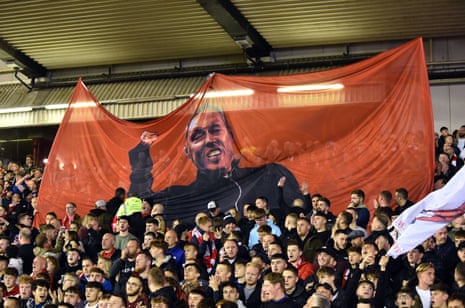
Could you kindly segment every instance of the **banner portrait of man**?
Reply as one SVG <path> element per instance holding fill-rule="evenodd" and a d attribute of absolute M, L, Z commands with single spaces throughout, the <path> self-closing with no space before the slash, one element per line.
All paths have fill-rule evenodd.
<path fill-rule="evenodd" d="M 351 191 L 363 189 L 367 206 L 382 191 L 405 187 L 414 201 L 431 192 L 434 166 L 434 133 L 431 98 L 422 41 L 418 39 L 349 66 L 311 73 L 277 76 L 230 76 L 213 73 L 188 100 L 167 115 L 144 122 L 133 122 L 121 120 L 108 111 L 82 82 L 78 82 L 53 144 L 43 178 L 39 195 L 37 220 L 43 220 L 47 211 L 55 211 L 59 217 L 64 215 L 64 204 L 74 201 L 80 215 L 85 215 L 94 205 L 96 200 L 109 200 L 118 186 L 137 196 L 165 205 L 166 220 L 180 219 L 191 222 L 198 212 L 207 211 L 208 201 L 216 201 L 223 211 L 234 207 L 241 211 L 245 202 L 254 202 L 258 196 L 267 196 L 269 208 L 278 208 L 280 204 L 278 182 L 281 177 L 287 177 L 283 189 L 284 203 L 290 206 L 295 198 L 302 197 L 298 186 L 306 182 L 311 193 L 318 193 L 331 200 L 331 212 L 338 213 L 349 205 Z M 149 103 L 146 108 L 154 108 L 156 103 Z"/>
<path fill-rule="evenodd" d="M 238 210 L 242 210 L 243 203 L 254 202 L 257 197 L 265 196 L 270 200 L 272 205 L 278 206 L 278 192 L 277 183 L 282 176 L 286 177 L 286 184 L 283 189 L 288 204 L 294 199 L 302 197 L 296 178 L 287 168 L 279 164 L 273 163 L 251 168 L 239 168 L 240 155 L 236 151 L 232 128 L 228 123 L 226 115 L 221 109 L 216 106 L 205 104 L 200 107 L 189 122 L 186 129 L 184 151 L 185 155 L 190 159 L 197 169 L 196 179 L 190 185 L 175 185 L 158 192 L 151 192 L 152 181 L 151 172 L 153 165 L 149 158 L 149 147 L 153 138 L 148 142 L 142 138 L 141 142 L 133 149 L 129 153 L 132 170 L 129 194 L 133 194 L 149 199 L 155 203 L 164 203 L 166 211 L 165 213 L 168 220 L 176 218 L 186 220 L 193 216 L 189 213 L 196 213 L 205 211 L 208 201 L 213 200 L 222 206 L 224 210 L 234 207 Z M 144 168 L 140 168 L 141 164 L 144 164 Z M 146 150 L 143 154 L 140 149 Z M 154 132 L 152 136 L 158 136 Z"/>

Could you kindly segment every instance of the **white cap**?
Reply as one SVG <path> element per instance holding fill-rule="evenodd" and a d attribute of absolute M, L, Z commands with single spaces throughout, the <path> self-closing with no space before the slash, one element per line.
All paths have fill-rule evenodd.
<path fill-rule="evenodd" d="M 97 200 L 95 203 L 95 204 L 97 208 L 100 207 L 106 206 L 106 202 L 103 200 Z"/>

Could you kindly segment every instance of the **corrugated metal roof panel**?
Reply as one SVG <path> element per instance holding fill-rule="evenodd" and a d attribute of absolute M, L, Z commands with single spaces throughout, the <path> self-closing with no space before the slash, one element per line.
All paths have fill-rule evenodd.
<path fill-rule="evenodd" d="M 15 105 L 18 101 L 18 100 L 27 94 L 27 89 L 23 86 L 19 84 L 15 85 L 11 84 L 3 86 L 0 87 L 0 107 L 3 108 L 10 108 L 10 107 Z"/>
<path fill-rule="evenodd" d="M 11 45 L 50 70 L 69 68 L 113 65 L 232 55 L 240 55 L 244 52 L 213 18 L 202 7 L 197 1 L 185 0 L 156 1 L 150 0 L 116 1 L 112 0 L 76 1 L 55 1 L 30 0 L 25 1 L 1 1 L 0 12 L 1 27 L 0 37 Z M 465 2 L 461 0 L 438 1 L 434 0 L 387 1 L 377 0 L 315 0 L 311 1 L 293 0 L 230 0 L 233 4 L 274 49 L 304 46 L 320 46 L 409 39 L 417 37 L 449 37 L 465 35 Z"/>
<path fill-rule="evenodd" d="M 56 88 L 40 90 L 40 91 L 44 91 L 46 94 L 42 103 L 42 106 L 57 104 L 64 104 L 69 103 L 70 100 L 72 96 L 73 90 L 74 92 L 74 87 L 63 87 L 59 88 Z"/>
<path fill-rule="evenodd" d="M 196 91 L 207 79 L 203 76 L 198 77 L 170 78 L 154 80 L 111 83 L 89 85 L 89 89 L 98 100 L 114 115 L 123 119 L 144 119 L 160 117 L 172 112 L 186 101 L 186 97 Z M 74 86 L 44 89 L 35 89 L 31 91 L 19 84 L 15 85 L 0 85 L 0 108 L 29 107 L 35 108 L 32 112 L 22 113 L 0 114 L 0 127 L 47 125 L 60 123 L 65 110 L 45 110 L 46 105 L 68 104 L 74 90 Z M 294 68 L 286 70 L 257 73 L 253 75 L 278 75 L 302 73 L 321 70 L 326 68 Z"/>
<path fill-rule="evenodd" d="M 131 63 L 191 57 L 203 57 L 217 55 L 241 54 L 241 50 L 230 37 L 207 13 L 196 1 L 186 0 L 155 1 L 151 0 L 117 1 L 110 0 L 80 1 L 52 1 L 30 0 L 25 3 L 18 1 L 2 1 L 0 12 L 1 27 L 0 37 L 38 62 L 50 69 L 112 65 L 119 63 Z"/>
<path fill-rule="evenodd" d="M 463 35 L 465 31 L 464 15 L 465 11 L 465 2 L 461 0 L 438 1 L 427 0 L 392 1 L 370 0 L 358 0 L 354 1 L 340 0 L 322 0 L 310 1 L 292 0 L 280 1 L 258 0 L 231 0 L 234 4 L 249 21 L 274 48 L 281 48 L 303 46 L 318 46 L 336 44 L 347 44 L 360 42 L 383 41 L 414 38 L 420 36 L 429 37 Z"/>
<path fill-rule="evenodd" d="M 119 118 L 124 119 L 151 119 L 161 117 L 171 112 L 183 104 L 186 100 L 180 99 L 172 100 L 125 104 L 104 104 L 104 107 L 110 112 Z M 0 128 L 13 127 L 22 127 L 46 125 L 53 125 L 60 124 L 66 110 L 64 109 L 54 109 L 50 110 L 42 109 L 34 109 L 29 112 L 20 112 L 0 114 Z"/>
<path fill-rule="evenodd" d="M 88 88 L 99 101 L 103 102 L 118 101 L 131 102 L 131 100 L 137 101 L 144 100 L 150 101 L 168 99 L 173 99 L 179 95 L 184 96 L 194 93 L 201 85 L 205 81 L 205 77 L 193 77 L 191 78 L 179 78 L 144 81 L 137 81 L 113 83 L 89 85 Z M 43 102 L 43 106 L 47 105 L 68 103 L 72 95 L 74 87 L 60 87 L 41 91 L 49 92 Z"/>
<path fill-rule="evenodd" d="M 137 103 L 125 104 L 113 104 L 105 105 L 105 108 L 113 114 L 120 118 L 125 119 L 151 119 L 161 117 L 166 115 L 174 110 L 183 104 L 186 101 L 182 99 L 174 99 L 176 100 L 171 100 L 152 102 Z"/>
<path fill-rule="evenodd" d="M 177 95 L 187 95 L 195 92 L 206 79 L 203 77 L 187 77 L 185 78 L 174 78 L 153 80 L 145 81 L 113 83 L 114 84 L 103 84 L 89 85 L 90 90 L 100 101 L 119 100 L 141 99 L 145 98 L 149 99 L 154 98 L 173 97 Z"/>

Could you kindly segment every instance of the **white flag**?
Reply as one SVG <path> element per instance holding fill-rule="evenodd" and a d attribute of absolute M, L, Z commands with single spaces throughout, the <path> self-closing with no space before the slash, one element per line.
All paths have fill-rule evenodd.
<path fill-rule="evenodd" d="M 405 253 L 419 245 L 441 228 L 445 226 L 455 218 L 465 213 L 465 167 L 460 169 L 449 182 L 444 187 L 429 194 L 419 202 L 407 209 L 393 222 L 393 226 L 399 231 L 400 235 L 387 254 L 395 258 L 401 254 Z"/>

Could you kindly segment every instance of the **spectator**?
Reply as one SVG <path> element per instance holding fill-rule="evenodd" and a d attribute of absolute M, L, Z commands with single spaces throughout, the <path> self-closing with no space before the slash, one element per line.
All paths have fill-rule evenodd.
<path fill-rule="evenodd" d="M 402 288 L 397 292 L 396 297 L 396 302 L 395 300 L 396 307 L 403 308 L 410 308 L 415 307 L 416 303 L 415 299 L 414 298 L 414 293 L 411 289 L 404 287 L 406 288 Z"/>
<path fill-rule="evenodd" d="M 188 300 L 188 307 L 191 308 L 198 308 L 201 301 L 206 298 L 206 296 L 204 292 L 202 290 L 198 289 L 195 289 L 190 292 L 189 291 Z"/>
<path fill-rule="evenodd" d="M 323 244 L 319 237 L 311 233 L 311 225 L 309 221 L 305 218 L 299 218 L 297 221 L 297 233 L 298 237 L 297 240 L 299 241 L 303 251 L 303 259 L 308 262 L 313 262 L 315 258 L 317 249 L 322 248 Z"/>
<path fill-rule="evenodd" d="M 299 216 L 295 213 L 290 213 L 285 217 L 284 224 L 284 228 L 282 228 L 282 233 L 280 238 L 282 242 L 285 242 L 291 239 L 295 239 L 297 235 L 296 232 L 297 224 L 297 220 Z"/>
<path fill-rule="evenodd" d="M 109 307 L 124 308 L 127 306 L 127 302 L 125 298 L 123 296 L 115 294 L 112 294 L 109 299 L 107 304 Z"/>
<path fill-rule="evenodd" d="M 216 269 L 214 275 L 211 275 L 209 281 L 209 287 L 212 289 L 215 302 L 221 299 L 222 295 L 222 290 L 220 287 L 223 283 L 232 281 L 233 273 L 232 265 L 226 262 L 222 262 L 224 263 L 218 263 L 216 267 Z"/>
<path fill-rule="evenodd" d="M 288 265 L 287 257 L 284 254 L 280 253 L 276 253 L 271 256 L 270 266 L 271 270 L 271 272 L 279 273 L 282 274 L 285 269 L 287 268 L 292 265 Z"/>
<path fill-rule="evenodd" d="M 272 223 L 278 226 L 282 226 L 282 214 L 283 214 L 280 209 L 275 209 L 277 208 L 270 209 L 268 203 L 268 198 L 265 196 L 258 196 L 255 201 L 255 203 L 256 207 L 265 210 L 265 212 L 267 219 L 270 219 Z"/>
<path fill-rule="evenodd" d="M 249 251 L 251 256 L 259 255 L 263 256 L 267 255 L 267 251 L 269 247 L 269 244 L 276 241 L 276 236 L 272 234 L 272 230 L 270 226 L 266 224 L 259 226 L 257 230 L 258 236 L 258 243 L 253 246 Z"/>
<path fill-rule="evenodd" d="M 298 270 L 298 276 L 301 280 L 305 280 L 309 277 L 314 274 L 313 265 L 309 262 L 305 261 L 302 256 L 303 252 L 297 241 L 290 241 L 287 245 L 287 250 L 288 262 Z"/>
<path fill-rule="evenodd" d="M 356 230 L 361 231 L 364 233 L 365 239 L 368 235 L 368 234 L 365 228 L 363 228 L 357 224 L 358 217 L 358 213 L 356 209 L 352 207 L 349 207 L 344 211 L 350 213 L 352 216 L 352 221 L 349 225 L 350 230 Z"/>
<path fill-rule="evenodd" d="M 212 221 L 207 215 L 199 217 L 196 221 L 196 225 L 193 230 L 189 233 L 189 237 L 188 242 L 194 243 L 198 246 L 199 250 L 198 254 L 204 265 L 209 273 L 211 273 L 215 265 L 216 260 L 217 256 L 217 249 L 215 243 L 214 233 L 210 231 L 212 227 Z"/>
<path fill-rule="evenodd" d="M 49 287 L 49 283 L 47 281 L 43 280 L 36 280 L 32 282 L 32 298 L 28 298 L 26 305 L 26 307 L 42 307 L 46 304 L 51 303 L 51 302 L 48 298 Z"/>
<path fill-rule="evenodd" d="M 7 268 L 8 268 L 9 260 L 7 256 L 0 256 L 0 283 L 3 279 L 3 277 Z"/>
<path fill-rule="evenodd" d="M 98 304 L 100 299 L 103 294 L 102 286 L 100 283 L 96 282 L 88 282 L 85 286 L 85 297 L 84 308 L 94 308 L 98 307 Z"/>
<path fill-rule="evenodd" d="M 3 280 L 5 285 L 5 288 L 3 293 L 3 297 L 16 297 L 18 296 L 20 292 L 19 287 L 17 284 L 18 272 L 16 268 L 8 267 L 5 271 L 3 276 Z"/>
<path fill-rule="evenodd" d="M 149 298 L 153 299 L 161 296 L 161 297 L 165 298 L 168 302 L 169 307 L 172 307 L 177 300 L 176 295 L 172 287 L 167 284 L 166 278 L 164 274 L 160 269 L 156 267 L 152 267 L 149 271 L 147 279 L 149 291 L 150 293 Z"/>
<path fill-rule="evenodd" d="M 38 256 L 36 257 L 35 257 L 32 263 L 32 269 L 31 276 L 34 280 L 40 273 L 46 273 L 47 263 L 46 259 L 44 257 Z"/>
<path fill-rule="evenodd" d="M 435 277 L 435 269 L 433 265 L 429 263 L 421 263 L 416 270 L 418 281 L 417 285 L 415 286 L 416 294 L 416 299 L 414 300 L 421 302 L 422 307 L 431 307 L 431 288 L 434 283 Z"/>
<path fill-rule="evenodd" d="M 456 258 L 456 250 L 453 241 L 449 238 L 448 234 L 447 227 L 443 227 L 434 233 L 435 245 L 434 249 L 439 262 L 436 264 L 437 276 L 442 282 L 451 283 L 451 277 L 449 273 L 453 271 Z"/>
<path fill-rule="evenodd" d="M 330 308 L 331 306 L 331 304 L 329 300 L 325 297 L 317 294 L 313 294 L 313 295 L 309 297 L 306 303 L 303 307 L 306 308 L 312 308 L 316 307 L 321 308 Z"/>
<path fill-rule="evenodd" d="M 90 210 L 89 214 L 90 214 L 96 217 L 103 232 L 109 232 L 113 229 L 111 225 L 113 220 L 113 215 L 110 214 L 107 209 L 107 203 L 103 200 L 97 200 L 95 203 L 95 209 Z"/>
<path fill-rule="evenodd" d="M 64 231 L 64 235 L 63 238 L 59 238 L 59 240 L 64 242 L 59 244 L 62 246 L 62 250 L 65 254 L 69 249 L 77 249 L 81 252 L 84 252 L 84 248 L 82 243 L 79 238 L 77 231 L 72 230 L 74 222 L 70 224 L 70 229 Z"/>
<path fill-rule="evenodd" d="M 465 263 L 461 262 L 457 264 L 454 271 L 454 278 L 457 289 L 454 291 L 465 293 Z"/>
<path fill-rule="evenodd" d="M 424 250 L 423 246 L 419 245 L 411 250 L 407 252 L 407 254 L 402 257 L 401 267 L 398 272 L 395 278 L 396 282 L 396 286 L 399 290 L 401 286 L 406 286 L 411 279 L 416 276 L 416 269 L 422 262 L 424 254 Z"/>
<path fill-rule="evenodd" d="M 96 266 L 95 265 L 93 261 L 93 260 L 88 257 L 85 256 L 81 261 L 81 265 L 82 271 L 80 271 L 79 277 L 82 285 L 84 286 L 89 280 L 90 276 L 90 269 L 91 269 Z"/>
<path fill-rule="evenodd" d="M 151 243 L 156 239 L 156 237 L 155 233 L 151 232 L 147 232 L 144 234 L 144 238 L 142 244 L 142 250 L 144 250 L 148 251 L 150 248 Z"/>
<path fill-rule="evenodd" d="M 77 286 L 72 286 L 65 289 L 64 290 L 63 302 L 71 305 L 76 308 L 83 308 L 84 306 L 84 301 L 82 301 L 81 296 L 81 291 L 79 287 Z"/>
<path fill-rule="evenodd" d="M 261 283 L 259 282 L 261 271 L 260 266 L 253 262 L 249 262 L 246 266 L 245 277 L 245 284 L 243 289 L 245 302 L 244 302 L 247 307 L 260 307 L 261 303 Z"/>
<path fill-rule="evenodd" d="M 222 291 L 222 296 L 223 300 L 228 301 L 235 303 L 236 303 L 238 308 L 246 308 L 246 307 L 240 298 L 240 292 L 238 286 L 233 282 L 230 281 L 222 283 L 221 287 Z"/>
<path fill-rule="evenodd" d="M 209 201 L 207 207 L 210 217 L 210 218 L 214 219 L 213 218 L 219 217 L 222 219 L 224 218 L 225 214 L 221 211 L 221 207 L 220 206 L 217 202 L 212 200 L 213 201 Z"/>
<path fill-rule="evenodd" d="M 83 248 L 87 255 L 93 259 L 93 263 L 97 261 L 97 254 L 101 249 L 101 245 L 102 239 L 104 232 L 96 215 L 89 213 L 84 217 L 83 222 L 83 226 L 81 226 L 78 232 L 79 238 L 83 245 Z"/>
<path fill-rule="evenodd" d="M 168 248 L 168 244 L 162 240 L 156 240 L 151 243 L 149 252 L 153 260 L 153 265 L 163 270 L 168 270 L 174 272 L 179 278 L 178 269 L 175 261 L 171 255 L 167 255 L 166 252 Z"/>
<path fill-rule="evenodd" d="M 282 275 L 277 273 L 270 273 L 265 275 L 262 287 L 261 298 L 263 303 L 262 307 L 281 307 L 294 308 L 300 307 L 294 300 L 286 295 L 285 291 L 284 280 Z"/>
<path fill-rule="evenodd" d="M 283 254 L 283 249 L 280 243 L 278 242 L 271 242 L 268 247 L 267 256 L 269 260 L 271 260 L 273 255 L 278 254 Z"/>
<path fill-rule="evenodd" d="M 371 281 L 367 280 L 361 280 L 358 285 L 356 292 L 357 300 L 357 307 L 370 307 L 374 306 L 375 288 L 374 284 Z M 361 304 L 366 304 L 364 305 L 366 306 L 360 305 Z"/>
<path fill-rule="evenodd" d="M 79 250 L 75 248 L 71 248 L 66 252 L 65 257 L 66 255 L 65 265 L 61 270 L 61 274 L 70 273 L 75 273 L 82 270 L 81 263 L 81 255 Z"/>
<path fill-rule="evenodd" d="M 238 226 L 238 224 L 236 218 L 228 214 L 223 219 L 223 223 L 222 221 L 223 226 L 222 235 L 222 239 L 223 241 L 230 237 L 230 236 L 234 236 L 234 235 L 238 237 L 238 239 L 242 241 L 243 237 L 243 234 Z"/>
<path fill-rule="evenodd" d="M 80 283 L 79 277 L 78 277 L 76 273 L 72 272 L 68 273 L 67 273 L 62 276 L 61 285 L 61 291 L 67 290 L 67 289 L 71 287 L 75 287 L 79 289 Z"/>
<path fill-rule="evenodd" d="M 142 202 L 141 215 L 142 219 L 145 219 L 151 216 L 152 209 L 152 205 L 150 201 L 145 199 L 143 199 Z"/>
<path fill-rule="evenodd" d="M 129 232 L 137 237 L 142 237 L 145 231 L 144 225 L 144 221 L 141 214 L 143 201 L 134 193 L 130 193 L 129 196 L 119 208 L 116 214 L 116 218 L 119 222 L 120 217 L 124 217 L 127 221 L 130 227 Z M 119 229 L 122 226 L 118 225 Z"/>
<path fill-rule="evenodd" d="M 8 297 L 4 299 L 3 306 L 5 308 L 20 308 L 20 300 L 18 298 L 12 297 Z"/>
<path fill-rule="evenodd" d="M 147 280 L 150 269 L 152 265 L 152 258 L 149 253 L 145 251 L 141 251 L 136 257 L 135 262 L 135 266 L 134 273 L 135 273 L 144 280 L 144 286 L 147 286 Z"/>
<path fill-rule="evenodd" d="M 121 250 L 115 248 L 115 237 L 113 234 L 109 233 L 105 233 L 102 238 L 102 244 L 101 242 L 102 249 L 99 254 L 99 257 L 102 257 L 106 259 L 109 259 L 114 262 L 115 261 L 120 258 L 121 254 Z"/>
<path fill-rule="evenodd" d="M 397 206 L 394 210 L 394 213 L 398 215 L 408 208 L 414 204 L 414 202 L 408 199 L 408 193 L 407 189 L 403 188 L 399 188 L 395 190 L 395 202 Z"/>
<path fill-rule="evenodd" d="M 115 190 L 115 193 L 113 197 L 106 203 L 107 210 L 110 215 L 110 216 L 114 217 L 119 208 L 124 202 L 126 194 L 125 188 L 119 187 Z"/>
<path fill-rule="evenodd" d="M 314 231 L 314 235 L 320 239 L 321 243 L 327 243 L 331 235 L 330 229 L 329 231 L 327 227 L 327 223 L 328 219 L 327 216 L 324 212 L 318 211 L 313 214 L 312 219 L 312 224 Z"/>
<path fill-rule="evenodd" d="M 110 273 L 110 268 L 111 270 L 112 263 L 111 259 L 108 259 L 101 256 L 98 257 L 97 265 L 96 267 L 102 270 L 105 276 L 105 277 L 109 277 Z"/>
<path fill-rule="evenodd" d="M 168 230 L 167 232 L 166 230 L 164 237 L 164 241 L 166 242 L 168 247 L 166 251 L 167 254 L 172 256 L 175 261 L 179 271 L 182 267 L 185 261 L 185 256 L 184 251 L 182 247 L 179 243 L 179 241 L 177 233 L 173 230 Z"/>
<path fill-rule="evenodd" d="M 113 286 L 103 271 L 103 270 L 97 267 L 92 267 L 89 272 L 90 272 L 89 277 L 89 282 L 98 282 L 102 287 L 102 291 L 105 293 L 109 293 L 113 291 Z"/>
<path fill-rule="evenodd" d="M 367 228 L 368 223 L 370 219 L 370 214 L 367 207 L 364 203 L 365 199 L 365 193 L 362 189 L 358 189 L 351 192 L 351 201 L 349 205 L 349 207 L 354 207 L 358 213 L 357 224 L 358 225 L 365 229 Z"/>
<path fill-rule="evenodd" d="M 66 214 L 64 218 L 62 220 L 62 225 L 65 226 L 66 229 L 69 229 L 71 223 L 74 222 L 78 223 L 79 224 L 81 223 L 81 219 L 79 215 L 76 212 L 77 207 L 75 203 L 71 202 L 68 202 L 65 206 Z"/>
<path fill-rule="evenodd" d="M 117 222 L 118 220 L 118 224 L 119 230 L 115 237 L 115 241 L 114 246 L 117 249 L 122 250 L 126 247 L 127 247 L 128 242 L 133 239 L 137 239 L 137 237 L 131 233 L 129 231 L 129 222 L 130 220 L 128 216 L 119 216 Z"/>
<path fill-rule="evenodd" d="M 246 270 L 246 266 L 247 262 L 245 261 L 237 261 L 234 268 L 234 282 L 242 289 L 245 284 L 245 280 L 246 278 L 245 274 Z"/>
<path fill-rule="evenodd" d="M 155 234 L 155 238 L 158 239 L 163 239 L 164 237 L 163 233 L 160 233 L 159 230 L 159 221 L 156 219 L 152 217 L 148 217 L 145 221 L 145 232 L 151 232 Z"/>
<path fill-rule="evenodd" d="M 148 299 L 147 295 L 144 290 L 144 284 L 142 278 L 135 275 L 128 278 L 126 285 L 126 296 L 128 307 L 144 307 L 148 306 Z"/>
<path fill-rule="evenodd" d="M 320 295 L 321 296 L 327 299 L 332 303 L 333 297 L 333 288 L 327 283 L 317 283 L 314 288 L 315 290 L 314 294 Z"/>
<path fill-rule="evenodd" d="M 461 293 L 455 293 L 451 295 L 448 300 L 448 308 L 460 308 L 465 307 L 465 294 Z"/>
<path fill-rule="evenodd" d="M 284 283 L 285 291 L 286 295 L 295 301 L 300 307 L 305 305 L 308 295 L 299 278 L 296 269 L 292 267 L 283 270 L 282 275 L 284 279 Z"/>
<path fill-rule="evenodd" d="M 266 225 L 270 226 L 272 230 L 272 234 L 273 234 L 279 237 L 281 235 L 281 231 L 279 227 L 275 224 L 273 223 L 272 219 L 268 218 L 267 219 L 266 210 L 263 208 L 259 208 L 254 211 L 255 219 L 255 225 L 250 232 L 249 237 L 248 247 L 251 248 L 256 244 L 259 242 L 258 229 L 261 226 Z M 258 198 L 257 198 L 257 200 L 262 200 Z"/>
<path fill-rule="evenodd" d="M 388 209 L 391 210 L 392 194 L 391 192 L 387 190 L 384 190 L 380 192 L 377 198 L 378 199 L 375 199 L 373 203 L 375 209 L 382 208 Z"/>
<path fill-rule="evenodd" d="M 352 230 L 347 236 L 347 240 L 349 243 L 350 244 L 349 247 L 356 247 L 361 248 L 361 247 L 363 244 L 365 239 L 365 235 L 363 231 L 357 230 Z"/>
<path fill-rule="evenodd" d="M 336 216 L 329 210 L 331 205 L 331 203 L 329 199 L 325 197 L 321 196 L 322 197 L 319 197 L 316 203 L 316 211 L 314 211 L 313 215 L 317 212 L 321 212 L 325 214 L 326 216 L 328 229 L 332 228 L 336 221 Z"/>
<path fill-rule="evenodd" d="M 6 252 L 7 247 L 10 246 L 10 240 L 5 236 L 0 236 L 0 255 L 2 255 L 6 256 L 7 253 Z"/>
<path fill-rule="evenodd" d="M 208 286 L 208 281 L 204 280 L 200 278 L 200 267 L 195 263 L 185 264 L 184 271 L 184 280 L 180 283 L 182 291 L 189 297 L 190 291 L 197 289 L 201 290 L 205 293 L 212 294 L 211 290 Z"/>
<path fill-rule="evenodd" d="M 19 240 L 19 233 L 21 229 L 26 228 L 30 229 L 31 231 L 31 241 L 33 242 L 38 233 L 39 233 L 37 229 L 32 227 L 32 217 L 30 214 L 26 213 L 20 213 L 18 216 L 17 221 L 15 220 L 10 220 L 8 224 L 9 232 L 9 238 L 10 242 L 17 245 Z"/>
<path fill-rule="evenodd" d="M 345 230 L 336 230 L 333 237 L 332 242 L 332 246 L 333 250 L 336 254 L 336 261 L 339 263 L 347 263 L 348 256 L 347 255 L 346 249 L 348 245 L 347 238 L 347 231 Z"/>
<path fill-rule="evenodd" d="M 447 303 L 449 296 L 449 289 L 446 284 L 441 283 L 437 283 L 432 286 L 431 287 L 431 308 L 447 308 Z"/>
<path fill-rule="evenodd" d="M 140 251 L 139 242 L 137 239 L 130 239 L 127 244 L 127 245 L 122 251 L 120 258 L 114 262 L 110 270 L 110 281 L 113 283 L 114 287 L 115 294 L 124 294 L 125 289 L 125 285 L 127 281 L 132 274 L 135 268 L 135 260 L 137 255 Z"/>
<path fill-rule="evenodd" d="M 29 275 L 25 274 L 19 276 L 18 280 L 19 288 L 19 296 L 20 302 L 22 307 L 26 306 L 26 302 L 32 297 L 32 286 L 33 280 Z"/>
<path fill-rule="evenodd" d="M 238 259 L 244 260 L 248 260 L 247 250 L 240 255 L 240 252 L 242 248 L 246 249 L 242 246 L 239 246 L 239 244 L 237 240 L 233 239 L 226 239 L 223 245 L 224 254 L 220 255 L 220 261 L 224 261 L 234 266 Z"/>

